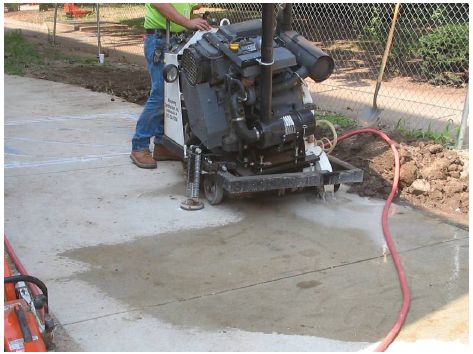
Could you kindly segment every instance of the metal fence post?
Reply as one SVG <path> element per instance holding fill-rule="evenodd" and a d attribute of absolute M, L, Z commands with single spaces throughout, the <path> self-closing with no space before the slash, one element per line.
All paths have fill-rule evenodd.
<path fill-rule="evenodd" d="M 58 3 L 55 3 L 54 17 L 53 34 L 53 43 L 55 46 L 56 42 L 56 31 L 57 19 Z"/>
<path fill-rule="evenodd" d="M 99 59 L 99 63 L 103 63 L 102 55 L 101 50 L 101 46 L 100 27 L 100 5 L 98 2 L 96 5 L 96 14 L 97 32 L 97 37 L 98 53 L 97 58 Z"/>
<path fill-rule="evenodd" d="M 469 85 L 468 83 L 466 94 L 464 105 L 461 122 L 457 143 L 457 149 L 461 149 L 463 146 L 466 129 L 468 123 L 469 109 Z"/>

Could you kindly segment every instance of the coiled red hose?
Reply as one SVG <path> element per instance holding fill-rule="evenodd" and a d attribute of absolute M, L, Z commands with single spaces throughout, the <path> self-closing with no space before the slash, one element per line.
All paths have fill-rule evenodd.
<path fill-rule="evenodd" d="M 380 137 L 390 146 L 393 153 L 395 162 L 392 188 L 384 206 L 382 214 L 382 227 L 385 240 L 392 257 L 398 276 L 403 298 L 403 302 L 396 321 L 391 329 L 375 349 L 375 351 L 385 351 L 398 334 L 406 318 L 410 304 L 410 295 L 406 277 L 404 270 L 401 264 L 400 259 L 395 246 L 389 229 L 388 218 L 389 209 L 397 191 L 400 177 L 400 163 L 399 154 L 395 145 L 395 142 L 388 137 L 384 132 L 373 128 L 363 128 L 349 132 L 337 138 L 339 142 L 359 134 L 373 134 Z"/>

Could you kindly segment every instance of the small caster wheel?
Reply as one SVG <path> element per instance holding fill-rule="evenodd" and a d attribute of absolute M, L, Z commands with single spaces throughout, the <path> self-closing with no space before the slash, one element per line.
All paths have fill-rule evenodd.
<path fill-rule="evenodd" d="M 214 174 L 207 174 L 205 175 L 204 176 L 204 190 L 205 196 L 210 205 L 215 205 L 220 204 L 223 198 L 223 187 L 217 183 L 217 176 Z"/>

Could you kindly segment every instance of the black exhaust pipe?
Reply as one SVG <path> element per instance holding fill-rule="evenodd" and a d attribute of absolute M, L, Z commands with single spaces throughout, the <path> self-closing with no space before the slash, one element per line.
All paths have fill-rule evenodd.
<path fill-rule="evenodd" d="M 261 121 L 268 122 L 272 119 L 272 75 L 273 53 L 274 20 L 275 15 L 274 10 L 274 4 L 270 3 L 264 3 L 262 9 L 262 32 L 261 55 L 261 91 L 260 95 L 261 99 Z"/>

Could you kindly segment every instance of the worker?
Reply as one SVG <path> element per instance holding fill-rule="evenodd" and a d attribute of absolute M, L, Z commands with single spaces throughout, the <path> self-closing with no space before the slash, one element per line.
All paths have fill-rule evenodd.
<path fill-rule="evenodd" d="M 166 19 L 170 20 L 170 43 L 176 42 L 176 35 L 186 30 L 209 30 L 211 27 L 205 19 L 199 18 L 190 19 L 192 11 L 200 6 L 198 4 L 184 3 L 158 3 L 145 5 L 146 12 L 144 25 L 146 32 L 144 43 L 144 52 L 151 81 L 151 88 L 150 95 L 145 105 L 144 109 L 137 122 L 135 132 L 132 141 L 132 151 L 130 156 L 134 164 L 141 168 L 157 168 L 157 161 L 176 160 L 179 158 L 162 145 L 164 129 L 164 84 L 163 73 L 166 36 Z M 149 149 L 151 139 L 154 135 L 154 148 L 152 155 Z"/>

